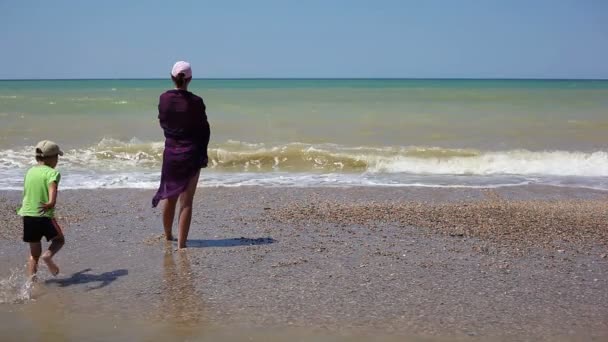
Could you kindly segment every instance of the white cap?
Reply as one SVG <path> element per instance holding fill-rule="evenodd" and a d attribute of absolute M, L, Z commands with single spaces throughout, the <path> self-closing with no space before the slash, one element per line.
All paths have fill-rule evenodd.
<path fill-rule="evenodd" d="M 178 76 L 178 74 L 183 73 L 186 79 L 191 78 L 192 76 L 192 72 L 190 63 L 183 61 L 179 61 L 174 64 L 171 74 L 174 78 Z"/>

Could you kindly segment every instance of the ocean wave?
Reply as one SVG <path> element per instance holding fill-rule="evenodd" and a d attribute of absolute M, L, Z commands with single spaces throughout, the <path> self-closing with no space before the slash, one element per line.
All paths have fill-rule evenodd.
<path fill-rule="evenodd" d="M 210 169 L 223 172 L 294 172 L 339 173 L 406 174 L 433 175 L 538 175 L 594 177 L 608 177 L 608 151 L 579 152 L 575 151 L 530 151 L 526 150 L 484 151 L 469 149 L 449 149 L 438 147 L 373 147 L 357 146 L 353 147 L 330 144 L 316 144 L 294 143 L 275 145 L 241 142 L 232 140 L 209 147 Z M 60 163 L 60 167 L 78 170 L 119 171 L 158 170 L 162 162 L 164 142 L 144 142 L 134 138 L 127 142 L 114 139 L 104 139 L 92 146 L 67 150 Z M 32 153 L 33 147 L 29 146 L 22 149 L 0 151 L 0 169 L 25 168 L 34 164 Z"/>
<path fill-rule="evenodd" d="M 589 152 L 550 151 L 534 152 L 523 150 L 515 150 L 513 151 L 487 152 L 469 156 L 454 156 L 443 158 L 417 158 L 398 156 L 394 158 L 375 158 L 374 162 L 370 163 L 369 171 L 373 172 L 427 174 L 474 175 L 495 175 L 502 174 L 525 175 L 581 176 L 600 177 L 608 176 L 608 153 L 603 151 Z"/>
<path fill-rule="evenodd" d="M 515 176 L 511 175 L 495 176 L 462 176 L 390 174 L 380 174 L 362 173 L 358 174 L 334 173 L 299 173 L 277 172 L 218 172 L 211 170 L 205 170 L 200 177 L 198 187 L 234 187 L 251 186 L 300 188 L 307 187 L 420 187 L 433 188 L 495 188 L 536 184 L 563 187 L 583 188 L 601 190 L 608 190 L 608 177 L 570 177 L 548 176 Z M 154 172 L 123 172 L 101 173 L 90 171 L 61 170 L 63 175 L 60 189 L 157 189 L 160 179 L 160 171 Z M 0 178 L 0 190 L 14 190 L 21 191 L 23 186 L 22 174 Z"/>
<path fill-rule="evenodd" d="M 213 167 L 223 170 L 256 171 L 300 171 L 390 173 L 398 173 L 440 175 L 499 175 L 503 174 L 524 175 L 587 176 L 597 177 L 608 176 L 608 153 L 604 151 L 585 152 L 563 151 L 538 151 L 518 150 L 489 152 L 469 149 L 448 149 L 437 147 L 348 147 L 333 145 L 311 145 L 294 143 L 285 145 L 265 147 L 258 146 L 251 148 L 241 146 L 237 149 L 219 147 L 210 149 L 210 158 Z"/>

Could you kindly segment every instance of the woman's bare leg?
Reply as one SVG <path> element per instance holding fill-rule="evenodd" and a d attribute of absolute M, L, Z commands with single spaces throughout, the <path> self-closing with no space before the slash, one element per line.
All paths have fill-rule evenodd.
<path fill-rule="evenodd" d="M 200 173 L 199 171 L 190 181 L 188 185 L 186 190 L 179 196 L 180 205 L 179 218 L 179 223 L 178 248 L 186 248 L 186 243 L 188 235 L 191 222 L 193 198 L 195 193 Z"/>
<path fill-rule="evenodd" d="M 163 224 L 165 235 L 166 240 L 170 241 L 173 240 L 172 229 L 172 225 L 174 220 L 176 205 L 178 198 L 177 196 L 174 198 L 170 198 L 165 201 L 163 209 Z"/>

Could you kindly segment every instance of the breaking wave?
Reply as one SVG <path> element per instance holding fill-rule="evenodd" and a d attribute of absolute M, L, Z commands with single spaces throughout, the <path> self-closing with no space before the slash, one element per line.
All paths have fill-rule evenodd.
<path fill-rule="evenodd" d="M 308 179 L 330 174 L 342 179 L 349 178 L 348 183 L 357 183 L 357 179 L 378 177 L 391 179 L 391 184 L 401 184 L 400 179 L 417 179 L 415 184 L 442 176 L 463 177 L 510 177 L 524 183 L 535 177 L 567 177 L 569 183 L 577 184 L 574 178 L 604 180 L 608 175 L 608 151 L 532 151 L 526 150 L 484 151 L 472 149 L 449 149 L 440 147 L 406 146 L 371 147 L 365 146 L 354 147 L 331 144 L 316 144 L 294 143 L 273 145 L 228 141 L 220 144 L 212 144 L 209 149 L 210 162 L 206 174 L 212 173 L 214 177 L 218 177 L 218 185 L 223 185 L 219 178 L 232 179 L 254 174 L 266 174 L 265 179 L 278 174 L 282 177 L 303 176 Z M 162 160 L 163 142 L 144 142 L 134 138 L 128 142 L 105 138 L 93 146 L 66 150 L 58 167 L 72 176 L 88 180 L 75 188 L 90 187 L 150 187 L 157 183 Z M 31 146 L 20 149 L 0 151 L 0 175 L 3 180 L 0 189 L 12 188 L 22 180 L 24 170 L 34 164 Z"/>

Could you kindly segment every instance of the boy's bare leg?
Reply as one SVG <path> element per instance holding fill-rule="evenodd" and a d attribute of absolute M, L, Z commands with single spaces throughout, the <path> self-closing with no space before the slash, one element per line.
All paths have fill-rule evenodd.
<path fill-rule="evenodd" d="M 172 229 L 172 225 L 174 220 L 176 205 L 178 197 L 170 198 L 165 201 L 163 211 L 163 224 L 165 235 L 167 241 L 173 241 Z"/>
<path fill-rule="evenodd" d="M 65 242 L 64 237 L 60 235 L 51 240 L 51 244 L 46 252 L 42 255 L 42 259 L 46 264 L 50 271 L 52 275 L 56 275 L 59 273 L 59 269 L 52 259 L 52 258 L 63 246 Z"/>
<path fill-rule="evenodd" d="M 188 235 L 191 222 L 192 212 L 193 199 L 198 181 L 200 172 L 191 179 L 186 190 L 179 197 L 180 202 L 179 221 L 178 223 L 179 227 L 178 244 L 178 248 L 186 248 L 186 243 Z"/>
<path fill-rule="evenodd" d="M 28 261 L 28 267 L 27 265 L 28 272 L 28 276 L 30 277 L 34 276 L 37 272 L 37 268 L 39 259 L 41 255 L 42 249 L 41 244 L 42 243 L 38 242 L 33 243 L 31 242 L 29 243 L 30 247 L 30 257 Z"/>

